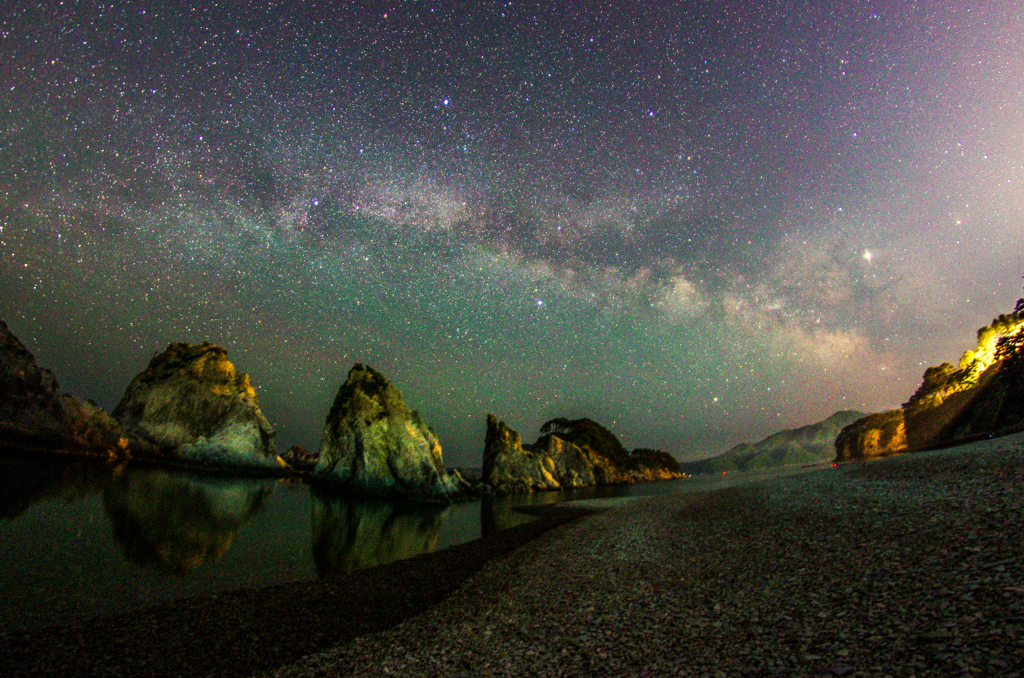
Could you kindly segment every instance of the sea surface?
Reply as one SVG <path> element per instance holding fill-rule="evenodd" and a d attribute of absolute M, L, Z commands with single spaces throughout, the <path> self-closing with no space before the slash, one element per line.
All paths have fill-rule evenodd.
<path fill-rule="evenodd" d="M 584 499 L 696 491 L 771 477 L 779 473 L 735 474 L 567 492 L 534 493 L 440 506 L 358 499 L 293 480 L 228 477 L 144 464 L 130 464 L 116 467 L 92 461 L 0 456 L 0 632 L 67 622 L 78 616 L 108 614 L 199 594 L 334 576 L 462 543 L 533 519 L 515 510 L 516 506 Z"/>

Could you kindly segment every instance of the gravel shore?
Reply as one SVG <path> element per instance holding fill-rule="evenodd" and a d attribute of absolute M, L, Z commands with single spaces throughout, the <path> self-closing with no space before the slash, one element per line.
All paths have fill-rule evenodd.
<path fill-rule="evenodd" d="M 282 678 L 345 676 L 1020 676 L 1024 663 L 1024 436 L 1018 435 L 957 448 L 823 470 L 713 491 L 587 504 L 603 513 L 562 507 L 533 522 L 470 543 L 328 581 L 302 583 L 184 600 L 119 616 L 80 620 L 58 627 L 0 635 L 0 676 L 252 676 Z"/>
<path fill-rule="evenodd" d="M 943 451 L 909 455 L 700 494 L 672 495 L 637 501 L 547 532 L 505 558 L 493 560 L 438 606 L 391 629 L 369 635 L 264 675 L 285 678 L 312 676 L 945 676 L 957 675 L 1021 676 L 1024 658 L 1024 438 L 1018 435 Z"/>

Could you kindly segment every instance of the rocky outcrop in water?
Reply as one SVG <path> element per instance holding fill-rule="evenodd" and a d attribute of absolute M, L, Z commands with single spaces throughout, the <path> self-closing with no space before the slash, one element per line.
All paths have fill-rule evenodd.
<path fill-rule="evenodd" d="M 548 447 L 547 437 L 553 437 L 570 442 L 583 450 L 590 463 L 597 485 L 614 485 L 684 478 L 678 461 L 670 454 L 659 450 L 637 449 L 630 452 L 625 449 L 616 436 L 598 423 L 587 418 L 574 419 L 557 418 L 544 423 L 541 428 L 542 437 L 534 444 L 534 448 Z"/>
<path fill-rule="evenodd" d="M 836 438 L 846 426 L 866 416 L 862 411 L 839 411 L 822 421 L 798 428 L 781 430 L 755 443 L 740 443 L 724 453 L 707 459 L 681 464 L 682 471 L 691 474 L 714 473 L 761 470 L 791 465 L 799 465 L 831 462 L 835 456 Z"/>
<path fill-rule="evenodd" d="M 591 462 L 580 447 L 554 436 L 548 436 L 540 441 L 540 446 L 523 446 L 521 436 L 490 413 L 487 418 L 487 429 L 483 462 L 483 481 L 500 493 L 511 493 L 554 490 L 591 485 L 596 483 Z"/>
<path fill-rule="evenodd" d="M 1024 428 L 1024 304 L 1022 299 L 1016 312 L 996 318 L 991 325 L 979 329 L 976 349 L 965 351 L 957 366 L 947 363 L 927 369 L 917 390 L 901 409 L 870 416 L 854 423 L 843 430 L 836 442 L 836 461 L 858 460 L 947 445 L 962 441 L 1012 432 Z"/>
<path fill-rule="evenodd" d="M 158 448 L 169 451 L 173 459 L 202 465 L 275 469 L 282 467 L 274 446 L 274 431 L 260 409 L 257 395 L 247 374 L 238 372 L 227 358 L 227 351 L 219 346 L 204 342 L 200 345 L 173 343 L 162 353 L 153 358 L 146 369 L 132 380 L 113 414 L 126 432 Z"/>
<path fill-rule="evenodd" d="M 313 471 L 319 459 L 319 452 L 313 452 L 302 446 L 298 445 L 292 445 L 281 458 L 288 467 L 297 471 Z"/>
<path fill-rule="evenodd" d="M 520 435 L 493 415 L 488 415 L 483 464 L 483 482 L 499 494 L 570 489 L 598 485 L 625 484 L 682 477 L 678 463 L 670 454 L 654 450 L 637 450 L 628 454 L 615 436 L 595 422 L 588 419 L 569 420 L 561 418 L 549 421 L 541 429 L 543 434 L 533 445 L 523 445 Z"/>
<path fill-rule="evenodd" d="M 116 421 L 96 404 L 60 391 L 57 381 L 51 371 L 38 367 L 34 357 L 10 331 L 5 323 L 0 320 L 0 444 L 13 447 L 40 448 L 113 457 L 125 456 L 127 449 L 127 441 Z"/>
<path fill-rule="evenodd" d="M 461 494 L 460 478 L 446 472 L 442 459 L 442 449 L 437 437 L 416 412 L 410 410 L 404 401 L 401 392 L 382 375 L 371 367 L 357 364 L 350 371 L 346 381 L 340 388 L 326 421 L 314 477 L 337 484 L 363 494 L 398 497 L 429 501 L 449 501 Z"/>

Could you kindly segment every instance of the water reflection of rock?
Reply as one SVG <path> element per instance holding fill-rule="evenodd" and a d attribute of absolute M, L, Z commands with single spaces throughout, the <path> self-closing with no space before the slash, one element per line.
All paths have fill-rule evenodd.
<path fill-rule="evenodd" d="M 553 503 L 557 501 L 564 501 L 568 493 L 564 492 L 547 491 L 524 494 L 519 494 L 488 496 L 482 497 L 481 508 L 481 529 L 483 536 L 488 536 L 496 532 L 520 525 L 534 520 L 535 516 L 519 512 L 515 508 L 522 506 L 534 506 Z"/>
<path fill-rule="evenodd" d="M 250 479 L 221 478 L 159 468 L 136 468 L 116 478 L 104 495 L 104 505 L 111 520 L 115 538 L 122 546 L 128 560 L 139 565 L 155 568 L 166 573 L 183 576 L 205 563 L 218 561 L 229 551 L 241 526 L 261 510 L 273 489 L 273 482 Z"/>
<path fill-rule="evenodd" d="M 89 460 L 41 459 L 0 457 L 0 519 L 12 520 L 38 502 L 50 499 L 56 499 L 69 503 L 81 500 L 106 488 L 110 483 L 113 471 L 109 465 Z"/>
<path fill-rule="evenodd" d="M 434 551 L 442 527 L 448 519 L 452 508 L 445 506 L 409 504 L 372 500 L 350 499 L 313 488 L 311 492 L 313 553 L 318 574 L 322 577 L 341 575 L 357 570 Z"/>

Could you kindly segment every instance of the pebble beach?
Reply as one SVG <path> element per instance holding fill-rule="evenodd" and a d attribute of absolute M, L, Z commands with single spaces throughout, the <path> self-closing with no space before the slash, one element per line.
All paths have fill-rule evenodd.
<path fill-rule="evenodd" d="M 1020 676 L 1024 663 L 1024 440 L 1016 435 L 945 450 L 894 457 L 700 494 L 682 494 L 633 501 L 552 530 L 506 557 L 492 561 L 440 605 L 389 630 L 369 636 L 263 675 L 285 678 L 321 676 Z"/>
<path fill-rule="evenodd" d="M 950 449 L 824 469 L 710 491 L 586 503 L 553 509 L 533 522 L 470 543 L 339 578 L 182 600 L 118 616 L 73 620 L 58 627 L 0 635 L 0 674 L 7 676 L 250 676 L 283 678 L 353 676 L 1020 676 L 1024 661 L 1024 435 L 1014 435 Z"/>

